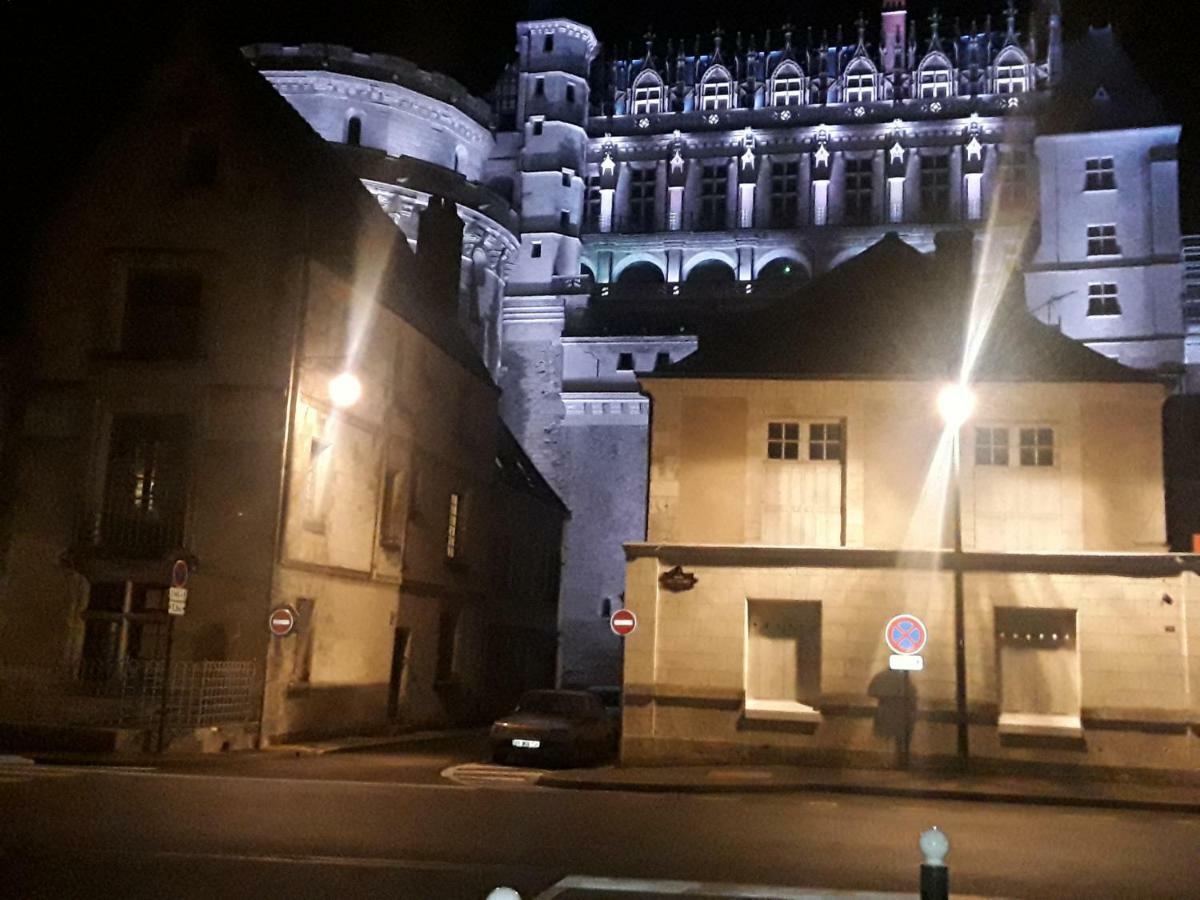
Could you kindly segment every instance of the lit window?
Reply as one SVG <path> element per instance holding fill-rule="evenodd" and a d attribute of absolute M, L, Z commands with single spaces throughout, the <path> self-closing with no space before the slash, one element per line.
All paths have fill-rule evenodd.
<path fill-rule="evenodd" d="M 460 494 L 452 492 L 449 497 L 446 554 L 447 559 L 455 559 L 459 553 L 460 523 Z"/>
<path fill-rule="evenodd" d="M 714 110 L 729 109 L 732 105 L 732 86 L 724 70 L 720 70 L 726 77 L 717 75 L 701 84 L 701 110 Z"/>
<path fill-rule="evenodd" d="M 1118 299 L 1117 285 L 1113 283 L 1090 283 L 1088 291 L 1088 316 L 1113 316 L 1122 314 Z"/>
<path fill-rule="evenodd" d="M 1117 243 L 1115 225 L 1111 224 L 1103 225 L 1088 225 L 1087 230 L 1087 256 L 1098 256 L 1119 255 L 1120 250 Z"/>
<path fill-rule="evenodd" d="M 1022 65 L 997 65 L 996 70 L 996 94 L 1007 94 L 1022 93 L 1028 90 L 1028 83 L 1026 73 L 1026 67 Z"/>
<path fill-rule="evenodd" d="M 804 87 L 802 74 L 797 66 L 790 62 L 785 62 L 778 67 L 772 80 L 771 103 L 775 106 L 799 106 L 804 104 Z"/>
<path fill-rule="evenodd" d="M 1007 466 L 1009 462 L 1009 433 L 1006 427 L 988 427 L 976 427 L 975 459 L 976 465 L 999 466 Z"/>
<path fill-rule="evenodd" d="M 637 115 L 648 114 L 656 114 L 662 111 L 662 85 L 649 76 L 645 81 L 635 86 L 633 93 L 633 114 Z"/>
<path fill-rule="evenodd" d="M 849 74 L 845 76 L 844 102 L 848 103 L 871 102 L 875 101 L 875 77 L 873 73 Z"/>
<path fill-rule="evenodd" d="M 951 70 L 940 68 L 930 68 L 921 71 L 918 76 L 919 82 L 919 97 L 923 99 L 938 98 L 943 98 L 951 96 Z"/>
<path fill-rule="evenodd" d="M 1052 428 L 1042 427 L 1030 427 L 1019 429 L 1019 457 L 1021 466 L 1036 467 L 1049 467 L 1054 465 L 1054 434 Z"/>
<path fill-rule="evenodd" d="M 1103 157 L 1101 158 L 1088 158 L 1085 164 L 1086 168 L 1085 191 L 1113 190 L 1116 188 L 1115 180 L 1114 161 L 1112 157 Z"/>

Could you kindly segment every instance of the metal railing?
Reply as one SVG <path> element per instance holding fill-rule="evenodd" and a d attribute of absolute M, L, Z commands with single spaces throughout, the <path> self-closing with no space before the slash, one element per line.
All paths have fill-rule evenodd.
<path fill-rule="evenodd" d="M 162 661 L 129 661 L 85 660 L 61 665 L 22 665 L 0 664 L 0 721 L 25 724 L 135 728 L 148 728 L 160 723 L 166 681 L 166 728 L 171 731 L 184 731 L 205 726 L 253 723 L 257 718 L 261 683 L 255 661 L 209 661 L 172 663 L 168 674 Z"/>

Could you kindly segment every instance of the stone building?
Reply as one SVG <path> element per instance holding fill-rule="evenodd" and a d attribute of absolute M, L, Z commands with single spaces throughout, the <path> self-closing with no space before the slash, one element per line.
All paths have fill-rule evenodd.
<path fill-rule="evenodd" d="M 321 45 L 246 47 L 246 56 L 319 133 L 335 144 L 411 240 L 414 212 L 431 192 L 451 195 L 467 225 L 459 313 L 504 389 L 503 415 L 541 471 L 575 512 L 567 528 L 561 616 L 563 682 L 597 684 L 618 681 L 621 649 L 604 620 L 623 592 L 622 542 L 645 535 L 647 400 L 638 393 L 635 373 L 675 362 L 695 349 L 697 331 L 718 317 L 752 311 L 777 294 L 832 269 L 894 231 L 917 250 L 932 251 L 934 234 L 951 224 L 975 232 L 979 278 L 1005 280 L 1013 264 L 1024 271 L 1026 302 L 1039 318 L 1119 361 L 1195 384 L 1200 325 L 1183 317 L 1176 153 L 1179 135 L 1106 29 L 1092 30 L 1077 44 L 1064 43 L 1058 2 L 1041 2 L 1028 16 L 1014 7 L 955 26 L 899 0 L 885 0 L 876 28 L 864 20 L 834 36 L 791 25 L 761 36 L 716 32 L 702 42 L 646 35 L 644 53 L 604 48 L 587 25 L 560 18 L 517 23 L 516 59 L 499 78 L 489 113 L 455 82 L 392 57 Z"/>
<path fill-rule="evenodd" d="M 958 685 L 965 687 L 964 732 L 972 758 L 985 762 L 1183 769 L 1200 767 L 1197 635 L 1200 557 L 1165 553 L 1161 422 L 1166 389 L 1155 376 L 1108 360 L 1029 316 L 1018 288 L 1001 296 L 975 285 L 949 237 L 928 257 L 893 235 L 734 328 L 702 335 L 698 352 L 679 363 L 638 378 L 652 406 L 648 539 L 628 545 L 627 604 L 639 621 L 625 648 L 623 759 L 628 762 L 824 759 L 831 762 L 874 762 L 892 757 L 892 700 L 913 708 L 912 754 L 952 761 L 958 749 Z M 928 638 L 919 672 L 891 671 L 884 633 L 890 619 L 905 612 L 922 619 Z M 939 390 L 966 381 L 976 397 L 972 414 L 957 430 L 938 417 Z M 963 681 L 956 669 L 956 580 L 962 605 Z M 953 549 L 956 520 L 962 549 Z"/>
<path fill-rule="evenodd" d="M 99 681 L 159 671 L 169 643 L 174 663 L 238 661 L 258 671 L 260 710 L 223 738 L 232 745 L 304 735 L 476 721 L 498 710 L 523 688 L 553 683 L 559 560 L 566 509 L 498 418 L 499 388 L 458 321 L 456 287 L 463 225 L 452 198 L 426 197 L 417 255 L 362 184 L 233 49 L 220 47 L 194 25 L 131 97 L 114 99 L 111 132 L 82 170 L 36 246 L 19 434 L 6 441 L 6 496 L 12 497 L 0 590 L 0 645 L 6 685 L 26 669 L 58 687 L 80 673 Z M 176 558 L 188 563 L 186 613 L 167 616 L 167 590 Z M 289 606 L 297 624 L 288 636 L 271 636 L 268 613 Z"/>

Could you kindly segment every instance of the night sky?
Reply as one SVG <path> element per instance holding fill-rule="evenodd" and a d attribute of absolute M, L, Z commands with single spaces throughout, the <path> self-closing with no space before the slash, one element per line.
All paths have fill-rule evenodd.
<path fill-rule="evenodd" d="M 461 0 L 347 0 L 318 4 L 262 0 L 211 2 L 232 43 L 242 44 L 260 41 L 344 43 L 358 50 L 395 53 L 426 68 L 454 76 L 479 95 L 487 91 L 513 53 L 517 18 L 562 15 L 590 24 L 606 47 L 622 52 L 629 42 L 639 54 L 647 25 L 653 28 L 663 45 L 668 37 L 685 39 L 688 47 L 699 32 L 702 47 L 711 47 L 711 30 L 719 23 L 731 44 L 738 29 L 759 36 L 768 28 L 780 44 L 782 23 L 792 20 L 800 37 L 811 23 L 817 36 L 826 27 L 832 40 L 839 22 L 848 41 L 855 34 L 854 23 L 861 9 L 873 34 L 879 20 L 879 0 L 831 0 L 821 4 L 796 2 L 690 3 L 648 0 L 626 3 L 591 0 L 493 0 L 476 4 Z M 7 38 L 3 60 L 7 122 L 2 132 L 6 207 L 18 222 L 31 223 L 61 174 L 76 165 L 103 127 L 112 99 L 134 84 L 189 4 L 179 1 L 79 5 L 47 0 L 0 0 L 0 32 Z M 1166 9 L 1120 0 L 1063 0 L 1064 24 L 1068 38 L 1092 24 L 1112 23 L 1143 77 L 1162 98 L 1172 118 L 1184 125 L 1181 172 L 1185 231 L 1200 230 L 1200 107 L 1191 96 L 1200 85 L 1190 51 L 1195 39 L 1188 19 L 1172 17 Z M 1004 0 L 940 0 L 944 34 L 952 34 L 956 15 L 964 25 L 990 11 L 997 29 L 1003 22 Z M 909 0 L 909 12 L 926 36 L 933 0 Z M 1019 25 L 1025 24 L 1030 3 L 1019 4 Z"/>

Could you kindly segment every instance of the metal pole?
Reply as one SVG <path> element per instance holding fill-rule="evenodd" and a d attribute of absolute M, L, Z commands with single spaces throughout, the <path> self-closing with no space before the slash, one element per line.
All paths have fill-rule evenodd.
<path fill-rule="evenodd" d="M 949 900 L 949 871 L 945 861 L 949 848 L 949 842 L 945 834 L 935 826 L 921 834 L 918 844 L 924 857 L 920 866 L 920 900 Z"/>
<path fill-rule="evenodd" d="M 961 464 L 960 442 L 961 426 L 953 435 L 952 488 L 952 503 L 954 551 L 953 560 L 956 698 L 957 756 L 959 763 L 965 767 L 969 759 L 969 744 L 967 706 L 964 591 L 962 564 L 963 560 L 960 468 Z"/>
<path fill-rule="evenodd" d="M 171 660 L 173 640 L 173 627 L 175 617 L 168 614 L 166 646 L 163 669 L 156 752 L 161 754 L 165 748 L 165 742 L 170 682 Z"/>

